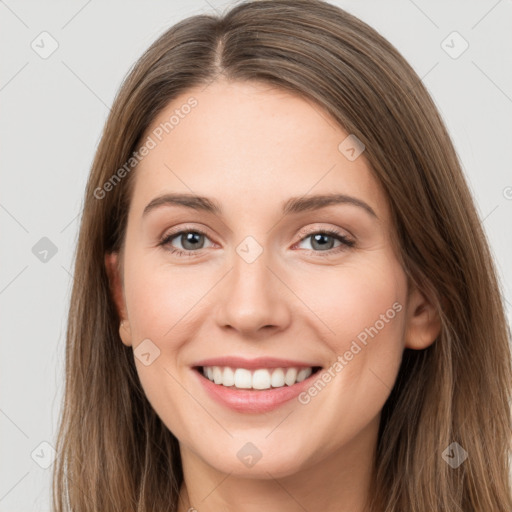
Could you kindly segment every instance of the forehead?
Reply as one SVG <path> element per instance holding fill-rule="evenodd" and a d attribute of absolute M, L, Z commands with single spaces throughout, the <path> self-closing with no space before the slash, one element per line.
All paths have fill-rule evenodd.
<path fill-rule="evenodd" d="M 143 141 L 151 139 L 153 147 L 138 165 L 135 174 L 134 208 L 142 210 L 147 202 L 161 192 L 183 192 L 216 197 L 221 202 L 232 202 L 245 209 L 250 205 L 268 209 L 274 201 L 280 205 L 289 197 L 334 192 L 362 196 L 378 210 L 384 208 L 382 192 L 370 169 L 363 152 L 356 160 L 348 159 L 343 150 L 350 134 L 338 125 L 334 119 L 317 104 L 303 97 L 262 83 L 222 81 L 191 89 L 172 100 L 155 118 L 146 132 Z"/>

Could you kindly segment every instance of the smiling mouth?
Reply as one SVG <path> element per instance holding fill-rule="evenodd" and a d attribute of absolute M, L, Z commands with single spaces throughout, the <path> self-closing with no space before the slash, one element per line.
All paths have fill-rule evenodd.
<path fill-rule="evenodd" d="M 308 378 L 322 369 L 320 366 L 306 367 L 287 367 L 265 368 L 258 368 L 250 370 L 245 368 L 235 368 L 227 366 L 197 366 L 193 368 L 203 377 L 215 384 L 234 390 L 238 389 L 243 390 L 265 390 L 289 387 Z"/>

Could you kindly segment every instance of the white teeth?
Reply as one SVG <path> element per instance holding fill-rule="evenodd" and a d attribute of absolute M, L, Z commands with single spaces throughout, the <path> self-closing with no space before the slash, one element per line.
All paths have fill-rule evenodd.
<path fill-rule="evenodd" d="M 223 380 L 222 384 L 225 386 L 233 386 L 235 382 L 233 370 L 229 367 L 225 367 L 224 369 L 223 376 Z"/>
<path fill-rule="evenodd" d="M 252 387 L 255 389 L 267 389 L 271 387 L 271 376 L 269 371 L 265 369 L 258 369 L 253 373 L 252 378 Z"/>
<path fill-rule="evenodd" d="M 272 387 L 282 387 L 285 385 L 284 370 L 280 368 L 276 368 L 272 373 L 271 379 L 271 383 Z"/>
<path fill-rule="evenodd" d="M 203 375 L 215 384 L 242 389 L 256 389 L 260 390 L 289 386 L 302 381 L 309 377 L 312 373 L 312 367 L 305 368 L 287 367 L 289 368 L 262 369 L 250 370 L 242 368 L 237 368 L 212 366 L 210 367 L 203 367 Z"/>
<path fill-rule="evenodd" d="M 312 369 L 310 368 L 303 368 L 298 372 L 297 377 L 297 382 L 300 382 L 304 380 L 311 375 L 312 371 Z"/>
<path fill-rule="evenodd" d="M 213 370 L 213 377 L 215 384 L 220 384 L 223 380 L 223 372 L 221 368 L 219 367 L 214 367 Z"/>
<path fill-rule="evenodd" d="M 251 372 L 246 369 L 239 369 L 241 368 L 235 370 L 234 377 L 234 383 L 235 387 L 243 389 L 248 389 L 252 387 L 252 381 Z"/>
<path fill-rule="evenodd" d="M 285 382 L 288 386 L 293 385 L 296 381 L 297 374 L 298 372 L 296 368 L 288 368 L 285 375 Z"/>

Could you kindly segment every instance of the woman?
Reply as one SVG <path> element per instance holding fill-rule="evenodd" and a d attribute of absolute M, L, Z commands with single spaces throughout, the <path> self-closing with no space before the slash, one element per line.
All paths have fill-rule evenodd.
<path fill-rule="evenodd" d="M 112 108 L 88 181 L 79 237 L 67 337 L 66 388 L 54 476 L 54 510 L 151 511 L 272 510 L 401 511 L 510 511 L 509 456 L 511 371 L 508 333 L 494 266 L 485 237 L 453 147 L 434 104 L 417 75 L 390 44 L 366 24 L 338 8 L 318 0 L 263 0 L 239 4 L 221 17 L 198 15 L 174 25 L 147 50 L 127 77 Z"/>

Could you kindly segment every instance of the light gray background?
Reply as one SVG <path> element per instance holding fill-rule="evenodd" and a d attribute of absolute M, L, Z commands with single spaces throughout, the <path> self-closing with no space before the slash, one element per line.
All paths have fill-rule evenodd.
<path fill-rule="evenodd" d="M 0 213 L 1 238 L 0 251 L 1 364 L 0 383 L 0 511 L 48 511 L 51 466 L 45 469 L 38 465 L 52 462 L 50 445 L 54 444 L 63 384 L 66 318 L 72 280 L 72 256 L 77 237 L 78 221 L 87 175 L 111 104 L 122 79 L 143 51 L 172 24 L 192 14 L 222 12 L 232 3 L 213 0 L 175 1 L 42 1 L 0 0 L 0 100 L 1 168 Z M 428 87 L 449 129 L 478 205 L 479 213 L 493 249 L 500 274 L 510 322 L 512 318 L 512 231 L 509 224 L 512 218 L 512 127 L 510 122 L 512 111 L 512 4 L 510 0 L 451 1 L 401 0 L 391 1 L 331 0 L 373 26 L 402 52 Z M 461 56 L 453 60 L 440 45 L 451 32 L 458 31 L 470 46 Z M 31 44 L 45 30 L 58 42 L 58 49 L 45 60 L 31 48 Z M 57 253 L 46 262 L 40 261 L 31 250 L 42 237 L 47 237 L 57 246 Z M 446 43 L 457 48 L 458 42 Z"/>

